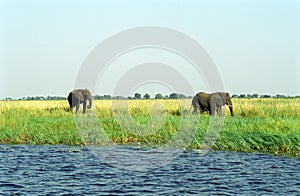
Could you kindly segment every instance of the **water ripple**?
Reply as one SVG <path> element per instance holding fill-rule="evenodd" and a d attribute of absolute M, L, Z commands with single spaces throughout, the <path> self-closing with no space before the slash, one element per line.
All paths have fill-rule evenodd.
<path fill-rule="evenodd" d="M 155 168 L 146 172 L 135 171 L 117 168 L 102 160 L 85 147 L 55 146 L 7 145 L 0 145 L 0 195 L 98 195 L 200 195 L 212 195 L 217 194 L 230 195 L 234 194 L 253 195 L 300 195 L 300 177 L 300 160 L 295 158 L 277 157 L 268 155 L 225 152 L 212 152 L 203 157 L 194 152 L 186 152 L 181 154 L 175 159 L 160 167 Z M 152 156 L 155 150 L 147 149 L 137 149 L 128 147 L 121 149 L 124 154 L 131 155 L 138 151 L 144 153 L 141 163 L 147 161 L 147 156 Z M 116 147 L 106 147 L 106 150 L 114 151 Z M 112 162 L 114 157 L 106 154 L 107 158 Z M 157 153 L 164 153 L 164 150 Z M 133 165 L 126 165 L 132 168 Z M 130 156 L 131 160 L 135 156 Z"/>

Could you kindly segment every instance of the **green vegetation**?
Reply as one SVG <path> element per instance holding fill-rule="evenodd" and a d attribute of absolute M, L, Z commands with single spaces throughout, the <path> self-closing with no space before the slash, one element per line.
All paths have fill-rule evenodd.
<path fill-rule="evenodd" d="M 93 110 L 88 110 L 88 113 L 84 115 L 80 114 L 74 115 L 69 111 L 69 107 L 67 101 L 0 101 L 0 143 L 21 144 L 52 144 L 85 145 L 83 133 L 90 136 L 94 134 L 97 126 L 95 124 L 95 130 L 78 131 L 81 122 L 74 119 L 96 119 L 98 126 L 101 125 L 102 129 L 110 142 L 121 144 L 128 144 L 152 146 L 155 147 L 164 145 L 171 141 L 173 136 L 179 131 L 185 114 L 190 115 L 190 99 L 182 100 L 145 100 L 128 100 L 129 112 L 134 124 L 138 125 L 137 131 L 148 127 L 148 123 L 155 120 L 155 116 L 159 116 L 158 121 L 152 125 L 151 132 L 142 134 L 130 131 L 120 124 L 114 115 L 125 111 L 112 111 L 113 105 L 113 101 L 109 100 L 94 101 L 97 110 L 94 110 L 98 118 L 92 118 Z M 233 98 L 235 117 L 230 117 L 228 108 L 226 108 L 223 128 L 212 148 L 216 150 L 225 150 L 247 152 L 259 152 L 300 157 L 300 99 L 278 99 L 271 98 L 267 99 L 257 98 L 247 99 Z M 189 144 L 188 148 L 193 149 L 201 148 L 203 138 L 210 124 L 210 117 L 207 113 L 196 116 L 198 123 L 196 132 L 192 140 Z M 103 144 L 103 137 L 96 134 L 93 140 L 96 144 Z M 155 104 L 160 104 L 158 108 L 159 113 L 155 113 L 151 116 L 151 110 Z M 189 130 L 182 130 L 184 133 Z M 187 132 L 186 135 L 192 137 Z"/>

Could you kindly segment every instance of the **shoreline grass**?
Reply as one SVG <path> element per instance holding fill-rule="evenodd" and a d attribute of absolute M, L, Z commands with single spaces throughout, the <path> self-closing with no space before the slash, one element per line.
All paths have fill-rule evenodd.
<path fill-rule="evenodd" d="M 228 108 L 226 108 L 224 123 L 220 134 L 212 148 L 215 150 L 224 150 L 244 152 L 257 152 L 300 157 L 300 109 L 300 99 L 232 99 L 234 107 L 235 116 L 230 118 Z M 67 101 L 0 101 L 0 143 L 11 144 L 51 144 L 84 145 L 84 142 L 76 126 L 73 114 L 69 111 L 69 107 Z M 117 121 L 112 110 L 114 102 L 110 100 L 103 100 L 99 101 L 95 101 L 97 120 L 101 125 L 110 141 L 119 144 L 138 144 L 155 147 L 165 145 L 179 129 L 182 121 L 182 114 L 190 110 L 190 100 L 132 100 L 128 101 L 129 109 L 129 113 L 135 123 L 140 126 L 147 125 L 151 120 L 151 108 L 155 107 L 165 117 L 161 127 L 152 133 L 145 135 L 134 134 L 125 130 Z M 210 118 L 209 114 L 202 114 L 197 116 L 199 119 L 196 132 L 187 149 L 197 149 L 202 147 L 202 140 L 209 126 Z M 89 113 L 84 115 L 78 113 L 77 116 L 89 116 Z M 159 104 L 153 106 L 154 103 Z"/>

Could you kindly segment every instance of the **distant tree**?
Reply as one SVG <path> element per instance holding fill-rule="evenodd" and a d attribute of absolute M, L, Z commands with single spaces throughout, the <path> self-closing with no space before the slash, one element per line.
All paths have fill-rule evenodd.
<path fill-rule="evenodd" d="M 262 95 L 259 97 L 264 98 L 271 98 L 271 95 Z"/>
<path fill-rule="evenodd" d="M 274 97 L 277 98 L 287 98 L 285 97 L 287 96 L 278 94 Z"/>
<path fill-rule="evenodd" d="M 44 100 L 46 99 L 42 96 L 37 96 L 33 99 L 36 100 Z"/>
<path fill-rule="evenodd" d="M 110 95 L 105 95 L 102 97 L 106 100 L 111 100 L 112 98 L 112 96 Z"/>
<path fill-rule="evenodd" d="M 246 97 L 245 94 L 240 94 L 239 98 L 245 98 Z"/>
<path fill-rule="evenodd" d="M 251 94 L 247 94 L 247 98 L 253 98 Z"/>
<path fill-rule="evenodd" d="M 178 98 L 181 99 L 186 99 L 188 97 L 186 95 L 182 94 L 177 94 Z"/>
<path fill-rule="evenodd" d="M 104 98 L 104 97 L 99 95 L 95 95 L 94 98 L 96 100 L 103 100 Z"/>
<path fill-rule="evenodd" d="M 252 97 L 254 98 L 258 98 L 260 96 L 257 94 L 253 94 Z"/>
<path fill-rule="evenodd" d="M 237 98 L 240 97 L 236 94 L 234 94 L 230 97 L 233 98 Z"/>
<path fill-rule="evenodd" d="M 127 99 L 130 100 L 133 98 L 130 96 L 128 96 Z"/>
<path fill-rule="evenodd" d="M 172 93 L 169 95 L 169 99 L 178 99 L 178 95 L 176 93 Z"/>
<path fill-rule="evenodd" d="M 155 95 L 155 99 L 163 99 L 163 98 L 162 94 L 159 93 Z"/>
<path fill-rule="evenodd" d="M 26 100 L 34 100 L 34 97 L 27 97 Z"/>
<path fill-rule="evenodd" d="M 111 98 L 114 100 L 125 100 L 126 98 L 122 96 L 115 96 Z"/>
<path fill-rule="evenodd" d="M 134 94 L 135 99 L 141 99 L 141 94 L 137 93 Z"/>
<path fill-rule="evenodd" d="M 48 96 L 44 99 L 47 100 L 66 100 L 67 98 L 66 97 L 58 96 Z"/>
<path fill-rule="evenodd" d="M 145 99 L 150 99 L 150 95 L 147 93 L 142 97 Z"/>

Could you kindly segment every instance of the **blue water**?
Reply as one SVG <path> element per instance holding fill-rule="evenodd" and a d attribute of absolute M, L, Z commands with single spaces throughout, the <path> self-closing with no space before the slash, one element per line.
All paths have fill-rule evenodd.
<path fill-rule="evenodd" d="M 165 164 L 145 171 L 136 171 L 113 166 L 109 162 L 102 160 L 89 149 L 85 147 L 61 146 L 47 145 L 43 146 L 27 145 L 0 145 L 0 195 L 113 195 L 187 195 L 191 194 L 200 195 L 222 194 L 229 195 L 235 194 L 254 195 L 266 194 L 271 195 L 300 195 L 300 159 L 295 158 L 277 157 L 269 155 L 226 152 L 221 151 L 210 152 L 204 156 L 192 151 L 182 153 Z M 141 151 L 141 149 L 126 147 L 122 150 L 134 155 L 135 151 Z"/>

